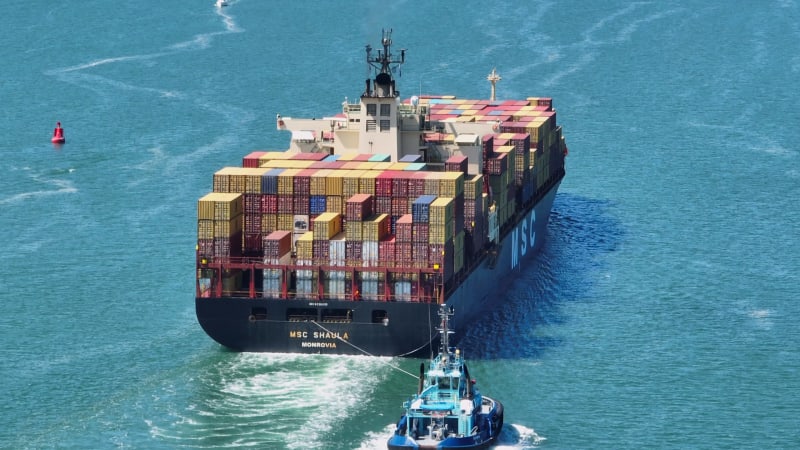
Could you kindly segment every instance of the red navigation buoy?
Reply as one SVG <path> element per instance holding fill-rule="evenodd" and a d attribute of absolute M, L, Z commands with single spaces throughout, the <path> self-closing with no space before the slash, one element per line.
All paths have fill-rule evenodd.
<path fill-rule="evenodd" d="M 57 122 L 56 128 L 54 129 L 53 136 L 51 139 L 51 142 L 60 144 L 65 142 L 64 130 L 63 129 L 60 122 Z"/>

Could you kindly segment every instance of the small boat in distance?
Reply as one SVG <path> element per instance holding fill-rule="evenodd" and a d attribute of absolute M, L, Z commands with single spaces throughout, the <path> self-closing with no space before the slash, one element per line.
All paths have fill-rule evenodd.
<path fill-rule="evenodd" d="M 65 139 L 63 127 L 62 129 L 61 125 L 58 121 L 56 127 L 53 132 L 53 137 L 51 138 L 51 142 L 57 144 L 61 144 L 65 143 Z"/>
<path fill-rule="evenodd" d="M 228 6 L 228 2 L 225 0 L 217 0 L 215 4 L 215 6 L 219 8 L 223 7 Z"/>
<path fill-rule="evenodd" d="M 431 360 L 427 373 L 423 362 L 420 366 L 419 386 L 417 394 L 403 404 L 404 412 L 397 424 L 394 434 L 387 442 L 389 450 L 406 449 L 485 449 L 494 444 L 503 426 L 503 405 L 498 401 L 482 395 L 475 386 L 475 380 L 470 378 L 467 366 L 460 350 L 449 347 L 449 335 L 454 333 L 449 327 L 449 319 L 453 314 L 453 310 L 442 304 L 438 312 L 441 319 L 440 336 L 441 345 L 439 354 Z"/>

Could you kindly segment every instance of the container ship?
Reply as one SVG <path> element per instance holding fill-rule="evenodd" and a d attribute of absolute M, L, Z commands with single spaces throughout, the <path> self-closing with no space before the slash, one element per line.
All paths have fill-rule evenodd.
<path fill-rule="evenodd" d="M 485 311 L 503 307 L 503 287 L 540 249 L 554 198 L 565 173 L 564 163 L 567 149 L 551 98 L 531 97 L 521 100 L 496 100 L 495 89 L 500 77 L 493 69 L 488 78 L 489 99 L 470 100 L 448 95 L 416 95 L 401 98 L 394 75 L 405 60 L 405 49 L 393 54 L 391 32 L 383 30 L 381 48 L 366 47 L 366 61 L 370 72 L 357 103 L 346 100 L 327 117 L 304 119 L 276 115 L 277 128 L 291 133 L 289 148 L 283 151 L 254 151 L 242 158 L 241 165 L 224 167 L 214 173 L 212 191 L 198 200 L 196 263 L 196 315 L 201 326 L 212 339 L 233 351 L 411 356 L 427 355 L 436 348 L 439 305 L 455 308 L 459 319 L 456 329 L 463 331 Z"/>

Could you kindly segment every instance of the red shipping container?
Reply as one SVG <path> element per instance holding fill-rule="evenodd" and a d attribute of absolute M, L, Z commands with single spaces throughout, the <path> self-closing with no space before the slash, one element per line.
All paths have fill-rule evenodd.
<path fill-rule="evenodd" d="M 396 241 L 395 246 L 395 255 L 397 260 L 401 266 L 410 266 L 410 264 L 413 260 L 413 255 L 412 248 L 413 244 L 410 242 L 402 242 Z"/>
<path fill-rule="evenodd" d="M 446 160 L 445 165 L 445 171 L 452 172 L 459 172 L 468 173 L 468 157 L 464 155 L 453 155 Z"/>
<path fill-rule="evenodd" d="M 383 171 L 377 176 L 376 181 L 376 195 L 381 196 L 385 196 L 390 197 L 392 196 L 394 180 L 394 171 Z"/>
<path fill-rule="evenodd" d="M 410 175 L 401 171 L 388 171 L 383 173 L 389 174 L 392 178 L 392 195 L 395 196 L 408 197 L 408 184 Z"/>
<path fill-rule="evenodd" d="M 244 210 L 245 214 L 252 213 L 261 213 L 261 194 L 247 193 L 243 195 L 244 199 Z"/>
<path fill-rule="evenodd" d="M 278 259 L 290 251 L 292 244 L 292 231 L 281 230 L 279 231 L 275 231 L 271 233 L 263 238 L 263 249 L 265 258 L 270 259 Z"/>
<path fill-rule="evenodd" d="M 244 215 L 244 229 L 245 233 L 261 233 L 261 222 L 262 215 L 259 213 L 248 213 Z M 261 248 L 260 244 L 258 247 Z"/>
<path fill-rule="evenodd" d="M 263 247 L 263 240 L 261 232 L 253 233 L 249 233 L 245 232 L 244 237 L 244 248 L 245 252 L 261 252 Z"/>
<path fill-rule="evenodd" d="M 293 192 L 295 195 L 310 196 L 310 191 L 311 177 L 316 171 L 312 169 L 303 169 L 296 174 L 293 178 Z"/>
<path fill-rule="evenodd" d="M 408 197 L 396 197 L 398 196 L 392 198 L 391 216 L 400 216 L 411 213 Z"/>
<path fill-rule="evenodd" d="M 298 214 L 305 215 L 310 214 L 310 195 L 298 195 L 296 192 L 293 198 L 293 213 Z"/>
<path fill-rule="evenodd" d="M 388 196 L 384 196 L 378 195 L 376 198 L 376 203 L 375 208 L 377 214 L 387 214 L 392 215 L 392 198 Z"/>
<path fill-rule="evenodd" d="M 425 223 L 412 223 L 412 241 L 415 243 L 428 243 L 429 237 L 429 224 Z"/>
<path fill-rule="evenodd" d="M 482 155 L 484 160 L 489 157 L 493 156 L 494 142 L 494 135 L 484 135 L 483 138 Z"/>
<path fill-rule="evenodd" d="M 361 266 L 363 262 L 362 257 L 362 247 L 363 245 L 361 241 L 347 241 L 345 245 L 345 251 L 346 265 L 351 266 Z"/>
<path fill-rule="evenodd" d="M 303 160 L 320 161 L 329 155 L 322 153 L 296 153 L 291 156 L 290 160 Z"/>
<path fill-rule="evenodd" d="M 260 199 L 261 201 L 261 207 L 260 211 L 264 214 L 273 214 L 277 213 L 277 196 L 272 194 L 262 194 Z"/>
<path fill-rule="evenodd" d="M 277 213 L 282 214 L 292 214 L 294 211 L 294 199 L 292 195 L 277 195 Z"/>
<path fill-rule="evenodd" d="M 425 194 L 425 188 L 426 172 L 415 172 L 410 174 L 410 177 L 408 183 L 408 197 L 415 198 Z"/>
<path fill-rule="evenodd" d="M 416 242 L 412 243 L 412 262 L 418 262 L 418 267 L 426 267 L 429 259 L 429 245 L 426 240 L 426 243 Z"/>
<path fill-rule="evenodd" d="M 374 214 L 375 198 L 372 194 L 356 194 L 349 198 L 346 203 L 345 214 L 346 221 L 362 221 Z"/>
<path fill-rule="evenodd" d="M 396 241 L 395 237 L 389 237 L 379 241 L 378 254 L 379 261 L 382 265 L 387 266 L 394 265 L 392 264 L 395 260 L 395 247 Z"/>
<path fill-rule="evenodd" d="M 214 256 L 214 241 L 213 237 L 208 239 L 198 239 L 198 253 L 200 257 L 210 258 Z"/>
<path fill-rule="evenodd" d="M 330 254 L 330 240 L 314 240 L 312 243 L 312 256 L 315 260 L 319 260 L 318 263 L 322 265 L 326 265 L 329 264 Z"/>
<path fill-rule="evenodd" d="M 242 167 L 253 168 L 258 168 L 260 163 L 259 158 L 268 152 L 262 151 L 255 151 L 243 157 Z"/>
<path fill-rule="evenodd" d="M 405 214 L 398 219 L 395 225 L 395 235 L 399 243 L 400 242 L 412 242 L 413 238 L 412 225 L 413 225 L 412 218 L 412 214 Z"/>

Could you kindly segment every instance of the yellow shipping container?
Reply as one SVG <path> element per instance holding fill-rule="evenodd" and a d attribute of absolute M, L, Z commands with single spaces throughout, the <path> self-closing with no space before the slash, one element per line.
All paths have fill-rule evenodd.
<path fill-rule="evenodd" d="M 296 253 L 298 259 L 304 259 L 311 260 L 313 257 L 313 232 L 306 232 L 296 240 Z"/>
<path fill-rule="evenodd" d="M 369 170 L 364 172 L 362 177 L 360 179 L 359 193 L 375 194 L 376 186 L 376 178 L 383 172 L 371 171 Z"/>
<path fill-rule="evenodd" d="M 222 237 L 233 236 L 238 233 L 242 231 L 243 225 L 243 219 L 244 215 L 239 215 L 229 220 L 214 220 L 214 237 Z"/>
<path fill-rule="evenodd" d="M 349 152 L 345 153 L 341 153 L 337 161 L 351 161 L 353 160 L 360 155 L 359 153 L 355 152 Z"/>
<path fill-rule="evenodd" d="M 430 212 L 429 223 L 432 225 L 443 225 L 454 218 L 454 204 L 453 198 L 447 197 L 439 197 L 430 204 Z"/>
<path fill-rule="evenodd" d="M 360 185 L 360 178 L 367 172 L 358 170 L 344 170 L 344 175 L 342 187 L 342 195 L 347 198 L 348 198 L 359 193 Z"/>
<path fill-rule="evenodd" d="M 473 175 L 464 180 L 464 187 L 465 199 L 477 199 L 482 194 L 483 188 L 483 175 Z"/>
<path fill-rule="evenodd" d="M 341 232 L 342 226 L 342 215 L 338 213 L 328 212 L 321 214 L 313 220 L 313 233 L 314 239 L 321 240 L 328 240 Z"/>
<path fill-rule="evenodd" d="M 218 193 L 214 192 L 206 195 L 198 200 L 198 219 L 204 219 L 227 220 L 240 214 L 243 212 L 243 196 L 239 193 Z"/>
<path fill-rule="evenodd" d="M 265 168 L 244 168 L 243 174 L 245 177 L 245 193 L 249 193 L 260 194 L 262 185 L 262 177 L 271 169 Z"/>
<path fill-rule="evenodd" d="M 330 196 L 333 195 L 339 196 L 343 195 L 343 184 L 345 176 L 346 175 L 344 170 L 331 170 L 326 180 L 326 195 Z"/>
<path fill-rule="evenodd" d="M 241 167 L 225 167 L 214 174 L 214 191 L 217 192 L 240 193 L 246 192 L 246 176 L 254 169 Z"/>
<path fill-rule="evenodd" d="M 357 165 L 357 170 L 370 170 L 378 163 L 376 162 L 369 161 L 365 161 L 363 162 L 359 162 Z"/>
<path fill-rule="evenodd" d="M 372 166 L 370 170 L 377 171 L 381 171 L 390 170 L 391 166 L 395 163 L 389 162 L 377 162 Z"/>
<path fill-rule="evenodd" d="M 197 235 L 198 239 L 214 239 L 214 221 L 210 219 L 198 219 L 198 231 Z"/>
<path fill-rule="evenodd" d="M 286 169 L 278 175 L 278 194 L 283 195 L 293 195 L 294 176 L 300 172 L 300 169 Z"/>
<path fill-rule="evenodd" d="M 345 203 L 342 196 L 338 195 L 328 195 L 326 198 L 326 211 L 329 212 L 344 214 L 345 212 Z"/>
<path fill-rule="evenodd" d="M 286 231 L 294 231 L 294 214 L 277 214 L 277 230 Z"/>
<path fill-rule="evenodd" d="M 440 191 L 439 193 L 440 185 L 441 175 L 446 172 L 425 172 L 424 187 L 424 191 L 425 195 L 429 195 L 440 196 Z"/>
<path fill-rule="evenodd" d="M 545 128 L 546 117 L 538 117 L 526 124 L 526 132 L 530 133 L 531 139 L 531 147 L 536 147 L 535 143 L 538 143 L 544 136 L 545 132 Z"/>
<path fill-rule="evenodd" d="M 363 222 L 357 221 L 348 221 L 345 225 L 345 236 L 347 241 L 361 241 L 363 234 Z"/>
<path fill-rule="evenodd" d="M 284 160 L 289 158 L 293 155 L 285 151 L 268 151 L 260 156 L 259 157 L 259 166 L 271 160 L 280 159 Z"/>
<path fill-rule="evenodd" d="M 439 195 L 445 197 L 457 197 L 464 192 L 464 172 L 443 172 L 441 173 L 437 173 L 439 178 Z"/>
<path fill-rule="evenodd" d="M 455 233 L 455 224 L 453 220 L 449 220 L 447 223 L 442 225 L 438 224 L 429 224 L 429 238 L 428 242 L 431 244 L 445 244 L 448 240 L 452 239 Z"/>
<path fill-rule="evenodd" d="M 264 236 L 268 235 L 270 233 L 279 229 L 277 226 L 277 214 L 271 213 L 262 214 L 261 221 L 261 231 Z"/>
<path fill-rule="evenodd" d="M 316 161 L 306 160 L 280 159 L 274 159 L 267 161 L 260 161 L 260 168 L 273 168 L 296 169 L 302 169 L 309 168 Z"/>
<path fill-rule="evenodd" d="M 386 214 L 381 214 L 372 219 L 362 222 L 362 239 L 365 241 L 379 241 L 387 235 L 390 231 L 390 227 L 388 223 L 390 215 Z"/>
<path fill-rule="evenodd" d="M 231 180 L 230 174 L 236 167 L 224 167 L 214 173 L 214 186 L 213 188 L 214 192 L 231 192 L 230 184 Z"/>
<path fill-rule="evenodd" d="M 310 191 L 310 195 L 327 195 L 328 191 L 327 186 L 328 181 L 328 177 L 332 170 L 330 169 L 320 169 L 314 173 L 311 177 Z"/>
<path fill-rule="evenodd" d="M 405 162 L 394 162 L 396 163 L 391 163 L 391 165 L 388 170 L 395 170 L 400 171 L 405 170 L 409 163 Z"/>

